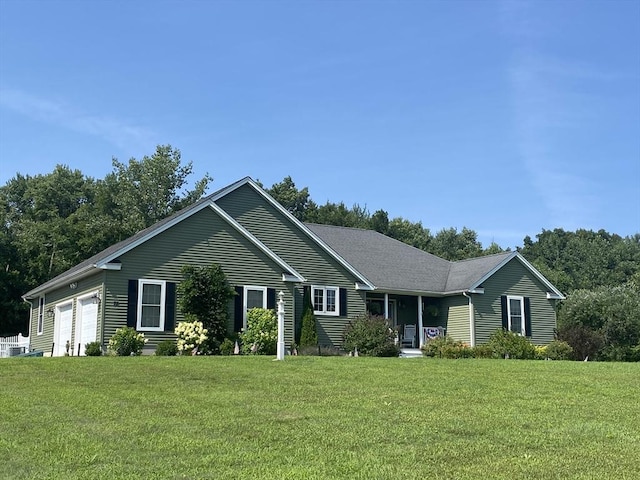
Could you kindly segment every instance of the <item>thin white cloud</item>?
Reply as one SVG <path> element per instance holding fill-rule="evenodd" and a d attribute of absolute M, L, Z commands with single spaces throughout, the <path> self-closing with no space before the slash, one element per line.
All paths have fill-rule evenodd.
<path fill-rule="evenodd" d="M 23 91 L 14 89 L 0 88 L 0 107 L 11 110 L 31 119 L 80 133 L 87 134 L 102 138 L 124 150 L 138 150 L 142 147 L 145 148 L 154 143 L 155 134 L 149 129 L 135 125 L 128 124 L 122 121 L 108 116 L 87 114 L 64 102 L 42 98 Z"/>

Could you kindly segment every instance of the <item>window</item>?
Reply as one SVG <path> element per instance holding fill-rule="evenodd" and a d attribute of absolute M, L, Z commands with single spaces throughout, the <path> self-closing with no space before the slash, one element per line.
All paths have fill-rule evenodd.
<path fill-rule="evenodd" d="M 258 286 L 245 286 L 243 298 L 244 298 L 243 313 L 244 311 L 243 320 L 243 328 L 247 328 L 247 312 L 253 308 L 267 308 L 267 288 Z"/>
<path fill-rule="evenodd" d="M 43 297 L 39 297 L 38 315 L 37 326 L 37 335 L 41 335 L 43 332 L 44 316 L 45 298 Z"/>
<path fill-rule="evenodd" d="M 340 291 L 338 287 L 322 286 L 312 286 L 311 289 L 312 300 L 315 314 L 326 315 L 338 316 L 339 314 Z"/>
<path fill-rule="evenodd" d="M 525 319 L 524 298 L 520 296 L 507 296 L 507 306 L 508 328 L 511 331 L 525 336 Z"/>
<path fill-rule="evenodd" d="M 146 280 L 140 279 L 138 285 L 137 325 L 135 329 L 143 331 L 164 331 L 165 313 L 166 281 Z"/>

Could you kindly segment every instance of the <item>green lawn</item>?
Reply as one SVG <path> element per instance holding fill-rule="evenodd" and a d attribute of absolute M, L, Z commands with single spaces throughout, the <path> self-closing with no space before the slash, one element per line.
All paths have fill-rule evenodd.
<path fill-rule="evenodd" d="M 230 478 L 273 479 L 400 479 L 427 478 L 640 479 L 640 364 L 529 361 L 349 358 L 345 357 L 294 357 L 280 363 L 261 357 L 163 357 L 95 358 L 29 358 L 0 360 L 0 478 L 71 479 L 183 479 Z"/>

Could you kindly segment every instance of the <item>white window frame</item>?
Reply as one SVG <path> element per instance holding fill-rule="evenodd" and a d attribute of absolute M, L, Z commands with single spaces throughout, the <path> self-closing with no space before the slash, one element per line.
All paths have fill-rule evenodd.
<path fill-rule="evenodd" d="M 248 299 L 248 290 L 255 291 L 262 291 L 262 297 L 263 301 L 262 302 L 263 306 L 260 308 L 267 308 L 267 287 L 250 285 L 244 286 L 243 297 L 243 328 L 246 329 L 247 327 L 247 319 L 248 307 L 247 303 Z"/>
<path fill-rule="evenodd" d="M 42 335 L 44 330 L 44 323 L 45 305 L 46 305 L 44 296 L 40 296 L 38 300 L 38 306 L 37 329 L 37 335 Z"/>
<path fill-rule="evenodd" d="M 526 335 L 525 328 L 525 321 L 526 323 L 525 315 L 524 296 L 507 296 L 507 308 L 508 330 L 513 331 L 511 327 L 512 319 L 511 300 L 516 300 L 520 302 L 520 313 L 513 313 L 516 315 L 520 314 L 521 318 L 521 332 L 514 332 L 524 336 Z"/>
<path fill-rule="evenodd" d="M 313 306 L 314 310 L 314 314 L 326 316 L 339 316 L 340 312 L 340 288 L 335 286 L 311 285 L 311 302 Z M 327 291 L 335 291 L 335 311 L 327 311 Z M 323 293 L 323 301 L 322 310 L 316 310 L 315 301 L 315 292 L 320 289 Z"/>
<path fill-rule="evenodd" d="M 141 331 L 157 331 L 161 332 L 164 331 L 166 302 L 166 281 L 146 279 L 138 279 L 138 294 L 137 311 L 136 330 Z M 161 286 L 160 310 L 159 327 L 142 327 L 142 310 L 143 286 L 148 284 Z"/>

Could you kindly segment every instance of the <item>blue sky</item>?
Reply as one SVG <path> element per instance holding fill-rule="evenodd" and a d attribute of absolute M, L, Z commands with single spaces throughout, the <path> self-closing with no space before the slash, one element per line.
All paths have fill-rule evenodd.
<path fill-rule="evenodd" d="M 215 178 L 209 192 L 247 175 L 269 186 L 290 174 L 299 188 L 307 186 L 316 203 L 343 201 L 420 222 L 434 233 L 445 227 L 474 228 L 485 246 L 493 240 L 505 248 L 521 245 L 524 237 L 557 227 L 601 229 L 624 235 L 640 232 L 640 2 L 633 0 L 585 1 L 348 1 L 344 2 L 278 1 L 34 1 L 0 0 L 0 186 L 19 173 L 31 175 L 49 173 L 59 163 L 99 179 L 112 170 L 111 157 L 124 161 L 153 153 L 157 144 L 170 144 L 182 151 L 184 161 L 193 161 L 196 178 L 207 172 Z"/>

